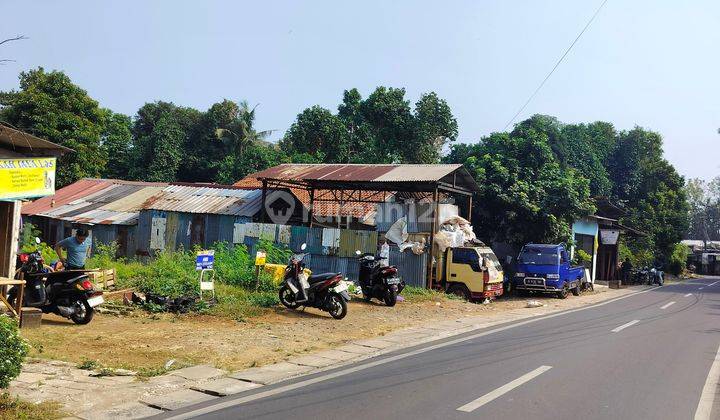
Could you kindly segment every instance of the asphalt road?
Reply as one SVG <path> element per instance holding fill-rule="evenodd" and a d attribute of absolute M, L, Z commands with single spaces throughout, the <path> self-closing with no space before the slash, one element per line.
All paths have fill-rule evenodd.
<path fill-rule="evenodd" d="M 720 367 L 715 361 L 720 345 L 720 278 L 704 278 L 680 284 L 665 286 L 597 306 L 470 333 L 441 342 L 404 350 L 354 365 L 293 380 L 166 414 L 170 418 L 235 419 L 353 419 L 357 418 L 392 419 L 639 419 L 694 419 L 700 405 L 701 418 L 719 419 L 718 400 L 707 392 L 714 388 L 705 384 Z"/>

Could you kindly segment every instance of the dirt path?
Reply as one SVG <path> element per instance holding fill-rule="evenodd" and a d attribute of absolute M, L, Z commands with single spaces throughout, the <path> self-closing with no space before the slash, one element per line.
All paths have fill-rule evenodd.
<path fill-rule="evenodd" d="M 440 294 L 421 301 L 399 303 L 393 309 L 377 303 L 351 302 L 347 317 L 339 322 L 314 309 L 298 312 L 279 308 L 268 311 L 265 315 L 243 322 L 217 317 L 198 315 L 152 315 L 139 311 L 129 316 L 98 315 L 88 326 L 76 326 L 64 319 L 51 315 L 46 315 L 40 328 L 21 331 L 32 346 L 32 356 L 78 363 L 89 360 L 108 367 L 146 370 L 145 374 L 160 373 L 167 360 L 177 360 L 176 366 L 195 364 L 211 364 L 230 371 L 277 362 L 295 355 L 338 346 L 353 340 L 379 336 L 400 328 L 421 325 L 429 322 L 455 319 L 486 314 L 490 317 L 502 316 L 502 312 L 525 308 L 527 299 L 510 298 L 483 305 L 448 299 Z M 548 307 L 538 309 L 561 309 L 582 306 L 614 297 L 623 292 L 604 288 L 593 293 L 561 300 L 549 297 L 539 299 Z"/>

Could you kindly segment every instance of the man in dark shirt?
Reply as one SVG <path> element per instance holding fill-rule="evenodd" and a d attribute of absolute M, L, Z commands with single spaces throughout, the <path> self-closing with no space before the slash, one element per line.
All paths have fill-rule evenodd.
<path fill-rule="evenodd" d="M 623 284 L 628 284 L 630 281 L 631 273 L 633 268 L 632 263 L 631 263 L 629 258 L 626 258 L 624 262 L 623 262 L 621 266 L 622 280 Z"/>

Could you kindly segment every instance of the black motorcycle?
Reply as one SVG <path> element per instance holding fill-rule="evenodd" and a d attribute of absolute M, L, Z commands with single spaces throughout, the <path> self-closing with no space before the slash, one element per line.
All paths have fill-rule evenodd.
<path fill-rule="evenodd" d="M 362 254 L 359 250 L 355 252 L 359 257 L 359 282 L 365 301 L 369 302 L 373 297 L 383 301 L 386 305 L 391 307 L 395 305 L 397 301 L 397 295 L 402 292 L 405 286 L 404 281 L 398 277 L 398 271 L 396 266 L 382 266 L 380 262 L 384 259 L 369 253 Z"/>
<path fill-rule="evenodd" d="M 44 313 L 54 313 L 69 319 L 77 324 L 84 325 L 89 323 L 94 315 L 94 308 L 104 303 L 103 292 L 95 290 L 94 286 L 85 273 L 76 271 L 54 271 L 45 265 L 40 251 L 18 254 L 18 273 L 22 273 L 22 277 L 26 282 L 23 297 L 22 306 L 38 308 Z M 8 302 L 14 306 L 18 297 L 21 286 L 13 286 L 8 293 Z"/>
<path fill-rule="evenodd" d="M 347 304 L 350 300 L 347 283 L 343 281 L 342 273 L 329 273 L 307 276 L 304 271 L 305 265 L 303 261 L 307 254 L 301 252 L 306 249 L 306 244 L 302 244 L 301 251 L 294 254 L 291 258 L 285 270 L 285 276 L 280 286 L 279 297 L 282 304 L 288 308 L 295 309 L 302 306 L 313 307 L 329 312 L 334 319 L 343 319 L 347 313 Z"/>

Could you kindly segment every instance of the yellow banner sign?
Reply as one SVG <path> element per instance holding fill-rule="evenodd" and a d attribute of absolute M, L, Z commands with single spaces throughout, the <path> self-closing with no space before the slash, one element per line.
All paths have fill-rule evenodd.
<path fill-rule="evenodd" d="M 14 199 L 40 197 L 54 194 L 55 190 L 55 182 L 56 158 L 25 158 L 23 159 L 0 159 L 0 199 Z"/>

